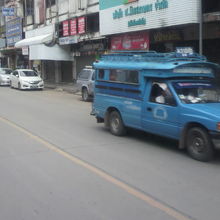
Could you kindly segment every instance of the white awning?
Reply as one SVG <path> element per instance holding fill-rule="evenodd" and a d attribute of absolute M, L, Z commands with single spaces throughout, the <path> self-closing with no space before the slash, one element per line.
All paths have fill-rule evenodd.
<path fill-rule="evenodd" d="M 15 47 L 21 48 L 22 47 L 33 45 L 43 44 L 44 43 L 48 43 L 52 41 L 53 39 L 53 34 L 51 33 L 49 34 L 41 35 L 33 37 L 22 39 L 24 40 L 18 41 L 15 45 Z"/>
<path fill-rule="evenodd" d="M 46 46 L 43 44 L 39 44 L 37 45 L 31 45 L 29 48 L 29 59 L 32 60 L 41 60 L 66 61 L 72 61 L 73 59 L 73 57 L 71 55 L 70 46 L 61 46 L 57 44 L 51 47 Z"/>

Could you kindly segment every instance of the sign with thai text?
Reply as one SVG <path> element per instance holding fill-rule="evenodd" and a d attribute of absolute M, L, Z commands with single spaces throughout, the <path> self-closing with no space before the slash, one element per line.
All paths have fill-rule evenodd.
<path fill-rule="evenodd" d="M 70 22 L 70 35 L 76 35 L 77 33 L 77 19 L 75 18 L 73 19 L 71 19 Z"/>
<path fill-rule="evenodd" d="M 111 50 L 149 50 L 149 35 L 147 32 L 143 32 L 141 33 L 137 33 L 127 34 L 115 36 L 111 38 Z"/>
<path fill-rule="evenodd" d="M 62 22 L 63 28 L 63 35 L 64 37 L 69 36 L 69 21 L 67 20 L 68 21 L 64 21 Z"/>
<path fill-rule="evenodd" d="M 185 57 L 192 56 L 194 52 L 192 47 L 177 47 L 176 49 L 176 53 L 178 57 Z"/>
<path fill-rule="evenodd" d="M 29 55 L 29 47 L 22 47 L 22 55 Z"/>
<path fill-rule="evenodd" d="M 20 18 L 16 18 L 11 20 L 7 22 L 6 23 L 6 36 L 7 46 L 14 46 L 14 44 L 22 39 L 22 19 Z"/>
<path fill-rule="evenodd" d="M 78 20 L 78 34 L 84 34 L 86 32 L 85 27 L 86 29 L 85 24 L 85 17 L 79 17 Z"/>
<path fill-rule="evenodd" d="M 5 16 L 14 16 L 15 14 L 15 8 L 2 8 L 2 14 Z"/>
<path fill-rule="evenodd" d="M 165 31 L 157 31 L 153 33 L 152 42 L 157 43 L 157 42 L 174 41 L 178 41 L 183 39 L 182 34 L 180 31 L 176 30 L 169 30 Z"/>
<path fill-rule="evenodd" d="M 140 0 L 131 2 L 123 0 L 99 0 L 100 14 L 100 35 L 107 35 L 138 31 L 145 30 L 181 25 L 195 23 L 199 23 L 199 17 L 198 12 L 200 8 L 199 1 L 181 0 L 182 1 L 170 0 Z"/>
<path fill-rule="evenodd" d="M 76 36 L 67 36 L 69 37 L 65 37 L 59 38 L 59 44 L 61 45 L 65 45 L 78 43 L 78 37 Z"/>
<path fill-rule="evenodd" d="M 5 3 L 4 8 L 14 8 L 14 11 L 16 7 L 17 9 L 17 4 L 16 0 L 5 0 Z M 8 21 L 16 18 L 16 17 L 15 13 L 16 15 L 15 11 L 13 15 L 9 15 L 9 13 L 5 18 L 6 23 Z M 13 9 L 8 9 L 11 10 Z M 12 13 L 11 11 L 10 13 Z"/>

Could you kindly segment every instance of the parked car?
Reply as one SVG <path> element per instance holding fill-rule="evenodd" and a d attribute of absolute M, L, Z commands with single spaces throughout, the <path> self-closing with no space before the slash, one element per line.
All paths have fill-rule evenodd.
<path fill-rule="evenodd" d="M 41 77 L 34 71 L 30 69 L 17 69 L 11 73 L 11 88 L 17 88 L 22 90 L 31 89 L 43 89 L 44 87 L 44 83 Z"/>
<path fill-rule="evenodd" d="M 93 66 L 86 66 L 79 74 L 77 80 L 77 86 L 79 91 L 81 91 L 83 101 L 87 101 L 91 98 L 93 97 L 94 93 L 94 86 L 95 70 L 91 67 Z"/>
<path fill-rule="evenodd" d="M 10 85 L 10 75 L 12 71 L 12 69 L 8 68 L 0 68 L 0 85 Z"/>

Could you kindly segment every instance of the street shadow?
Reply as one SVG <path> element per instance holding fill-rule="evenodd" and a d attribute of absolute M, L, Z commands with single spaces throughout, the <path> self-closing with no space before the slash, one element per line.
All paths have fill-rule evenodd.
<path fill-rule="evenodd" d="M 165 149 L 176 154 L 180 154 L 185 157 L 189 157 L 188 153 L 187 153 L 186 149 L 179 149 L 178 146 L 178 142 L 179 141 L 168 138 L 157 135 L 152 134 L 142 131 L 130 128 L 129 128 L 126 135 L 118 138 L 125 138 L 134 140 L 138 142 L 145 143 L 146 143 L 146 148 L 148 147 L 147 144 L 149 144 L 158 149 Z M 207 163 L 215 165 L 220 165 L 220 151 L 216 151 L 215 154 L 214 160 Z M 108 133 L 111 135 L 109 130 L 107 129 L 102 126 L 97 126 L 96 129 L 99 130 L 100 133 Z M 203 163 L 205 162 L 202 162 L 198 161 L 198 162 Z"/>
<path fill-rule="evenodd" d="M 47 89 L 23 89 L 15 88 L 11 88 L 17 90 L 17 91 L 26 92 L 33 92 L 33 91 L 37 92 L 41 92 Z"/>
<path fill-rule="evenodd" d="M 159 148 L 166 148 L 172 151 L 180 152 L 179 148 L 178 147 L 178 141 L 168 138 L 157 135 L 156 135 L 142 131 L 129 128 L 127 132 L 127 136 L 130 138 L 137 140 L 137 141 L 146 142 L 146 143 L 154 145 Z"/>

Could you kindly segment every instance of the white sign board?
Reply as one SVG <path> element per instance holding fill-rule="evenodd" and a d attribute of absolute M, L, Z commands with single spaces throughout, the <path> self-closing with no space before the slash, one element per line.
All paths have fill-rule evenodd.
<path fill-rule="evenodd" d="M 2 14 L 5 16 L 15 16 L 15 8 L 2 8 Z"/>
<path fill-rule="evenodd" d="M 199 13 L 200 7 L 199 0 L 159 0 L 139 0 L 129 3 L 125 4 L 125 0 L 111 0 L 113 1 L 105 0 L 100 0 L 100 31 L 101 35 L 106 35 L 136 31 L 147 30 L 157 28 L 194 23 L 199 23 Z"/>
<path fill-rule="evenodd" d="M 22 55 L 29 55 L 29 47 L 22 47 Z"/>
<path fill-rule="evenodd" d="M 65 45 L 78 43 L 78 37 L 76 36 L 67 36 L 69 37 L 65 37 L 59 38 L 59 44 L 61 45 Z"/>

